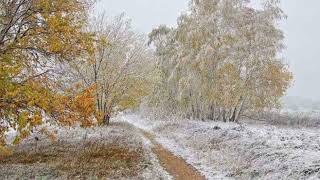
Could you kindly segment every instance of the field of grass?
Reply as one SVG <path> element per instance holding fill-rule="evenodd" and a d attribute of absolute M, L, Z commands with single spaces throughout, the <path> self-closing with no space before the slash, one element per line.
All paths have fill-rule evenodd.
<path fill-rule="evenodd" d="M 18 178 L 29 179 L 95 179 L 122 179 L 161 178 L 165 173 L 161 172 L 161 167 L 152 153 L 149 147 L 145 144 L 139 133 L 129 126 L 122 124 L 114 124 L 110 127 L 96 128 L 89 129 L 75 128 L 58 128 L 57 139 L 54 143 L 42 134 L 35 134 L 30 137 L 14 148 L 11 156 L 0 159 L 0 179 L 14 179 Z"/>

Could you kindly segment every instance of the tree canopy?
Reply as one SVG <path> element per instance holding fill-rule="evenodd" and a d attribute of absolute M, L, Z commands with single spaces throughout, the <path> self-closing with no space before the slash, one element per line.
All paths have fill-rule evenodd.
<path fill-rule="evenodd" d="M 93 2 L 89 0 L 57 0 L 53 1 L 49 0 L 2 0 L 0 3 L 0 118 L 1 122 L 0 126 L 17 128 L 19 135 L 16 140 L 18 141 L 29 134 L 33 127 L 42 123 L 44 114 L 50 116 L 55 110 L 55 108 L 61 106 L 61 102 L 56 100 L 62 95 L 58 90 L 58 86 L 54 70 L 60 62 L 67 61 L 79 57 L 83 51 L 90 52 L 90 47 L 91 35 L 83 31 L 83 27 L 87 24 L 88 11 Z M 1 131 L 1 137 L 3 137 L 3 131 Z"/>
<path fill-rule="evenodd" d="M 189 11 L 178 18 L 178 28 L 168 28 L 162 25 L 149 34 L 150 41 L 156 48 L 156 52 L 158 65 L 157 74 L 160 80 L 155 83 L 154 94 L 151 98 L 151 104 L 160 108 L 162 112 L 177 114 L 190 118 L 205 118 L 235 121 L 247 110 L 262 110 L 266 108 L 273 108 L 279 105 L 279 98 L 283 96 L 290 84 L 292 76 L 283 60 L 279 58 L 279 54 L 283 48 L 283 33 L 277 26 L 277 21 L 286 17 L 278 5 L 278 1 L 267 1 L 263 9 L 259 10 L 249 6 L 249 2 L 245 0 L 191 0 Z"/>

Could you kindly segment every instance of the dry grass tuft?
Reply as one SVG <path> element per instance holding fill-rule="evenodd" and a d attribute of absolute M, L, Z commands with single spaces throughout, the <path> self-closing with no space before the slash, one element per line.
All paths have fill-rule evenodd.
<path fill-rule="evenodd" d="M 122 178 L 133 179 L 141 173 L 141 170 L 145 168 L 146 161 L 143 146 L 134 148 L 129 147 L 125 144 L 121 144 L 122 137 L 119 136 L 120 142 L 107 142 L 97 141 L 96 139 L 86 140 L 79 142 L 61 141 L 38 145 L 31 146 L 34 149 L 26 148 L 22 146 L 14 150 L 12 154 L 0 160 L 0 179 L 10 179 L 14 177 L 21 178 L 32 179 L 36 178 L 55 179 L 59 178 L 66 179 L 90 179 L 94 178 L 103 179 L 117 179 Z M 117 125 L 121 130 L 121 124 Z"/>
<path fill-rule="evenodd" d="M 143 162 L 143 149 L 138 149 L 133 151 L 126 147 L 122 147 L 116 144 L 103 145 L 92 143 L 87 143 L 82 150 L 76 153 L 76 158 L 67 157 L 58 162 L 57 169 L 66 173 L 72 172 L 70 176 L 82 176 L 80 177 L 92 176 L 92 173 L 99 178 L 104 177 L 116 176 L 123 177 L 133 177 L 138 175 L 139 169 L 139 162 Z"/>

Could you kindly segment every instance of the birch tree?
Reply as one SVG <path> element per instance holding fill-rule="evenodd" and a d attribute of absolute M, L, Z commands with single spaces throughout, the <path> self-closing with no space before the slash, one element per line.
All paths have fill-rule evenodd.
<path fill-rule="evenodd" d="M 191 0 L 189 12 L 179 17 L 177 28 L 171 30 L 167 37 L 174 37 L 163 44 L 159 44 L 154 37 L 158 37 L 161 32 L 156 30 L 150 34 L 152 40 L 158 51 L 164 47 L 176 50 L 171 54 L 157 54 L 159 63 L 167 62 L 170 76 L 163 76 L 162 81 L 172 82 L 166 84 L 167 93 L 158 92 L 164 97 L 169 96 L 170 101 L 177 104 L 176 113 L 188 118 L 207 118 L 226 121 L 238 121 L 242 114 L 248 111 L 255 111 L 278 107 L 278 99 L 283 96 L 290 84 L 292 77 L 287 66 L 278 56 L 283 48 L 283 32 L 277 28 L 277 21 L 285 17 L 278 5 L 279 1 L 266 1 L 263 10 L 252 9 L 247 0 Z M 169 89 L 174 89 L 174 93 L 170 92 Z"/>

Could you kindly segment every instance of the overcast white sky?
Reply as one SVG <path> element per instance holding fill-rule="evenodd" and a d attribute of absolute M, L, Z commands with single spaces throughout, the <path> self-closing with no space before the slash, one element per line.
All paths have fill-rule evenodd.
<path fill-rule="evenodd" d="M 284 56 L 295 76 L 295 82 L 288 92 L 288 96 L 298 96 L 316 100 L 320 100 L 320 15 L 320 0 L 282 0 L 282 8 L 288 16 L 288 19 L 281 24 L 282 28 L 285 32 L 286 37 L 286 41 L 285 41 L 287 48 L 284 53 Z M 116 15 L 123 12 L 130 18 L 131 17 L 134 28 L 141 32 L 148 33 L 155 27 L 161 24 L 171 25 L 172 26 L 176 24 L 176 20 L 181 12 L 187 10 L 189 0 L 100 0 L 99 6 L 99 10 L 105 10 L 108 15 Z"/>

